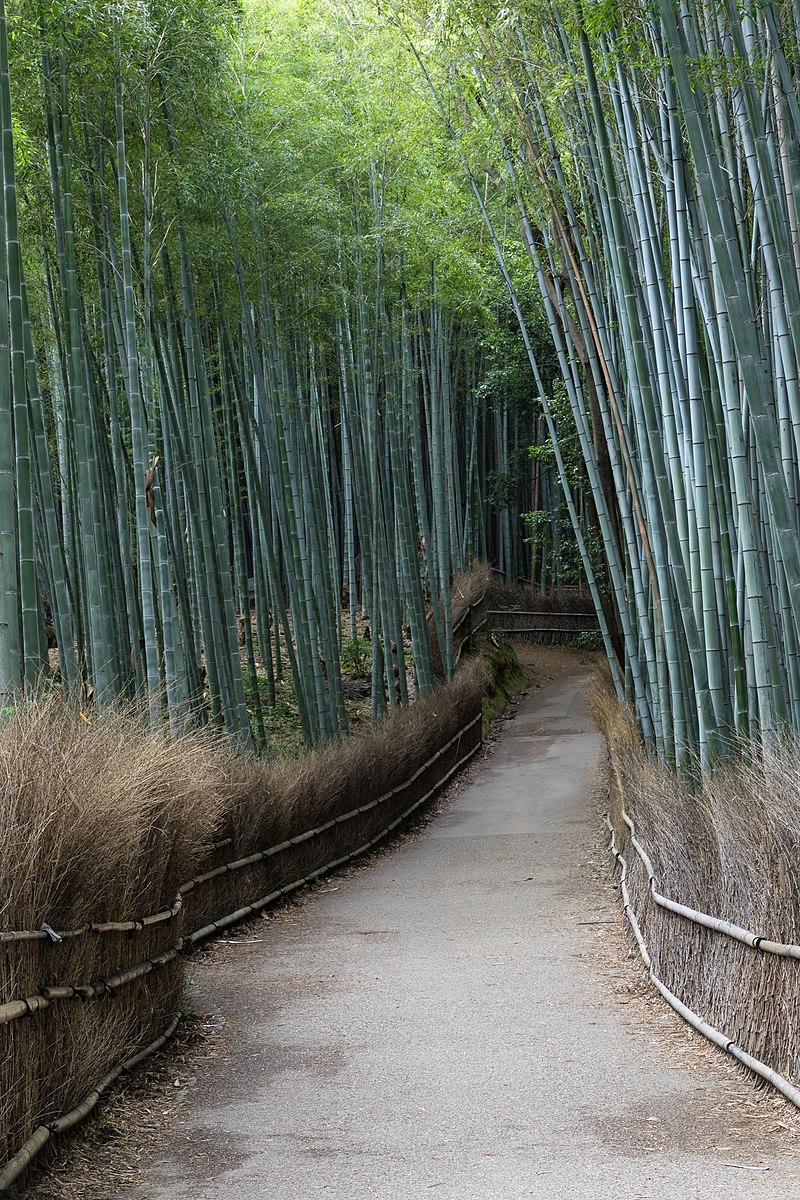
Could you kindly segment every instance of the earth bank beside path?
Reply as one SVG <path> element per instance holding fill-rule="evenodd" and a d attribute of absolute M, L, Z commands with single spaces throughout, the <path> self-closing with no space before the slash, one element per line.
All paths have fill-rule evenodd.
<path fill-rule="evenodd" d="M 317 1197 L 413 1200 L 429 1194 L 445 1200 L 567 1200 L 751 1200 L 800 1197 L 800 1167 L 793 1140 L 780 1136 L 788 1118 L 772 1104 L 754 1100 L 751 1086 L 695 1039 L 688 1048 L 679 1021 L 636 995 L 642 978 L 629 958 L 607 873 L 595 801 L 602 745 L 582 698 L 590 678 L 576 656 L 564 656 L 564 675 L 530 694 L 471 784 L 422 832 L 348 876 L 332 879 L 305 902 L 230 938 L 192 968 L 199 1006 L 220 1013 L 220 1040 L 182 1091 L 181 1102 L 166 1109 L 174 1131 L 143 1172 L 147 1182 L 116 1196 L 121 1200 L 313 1200 Z"/>

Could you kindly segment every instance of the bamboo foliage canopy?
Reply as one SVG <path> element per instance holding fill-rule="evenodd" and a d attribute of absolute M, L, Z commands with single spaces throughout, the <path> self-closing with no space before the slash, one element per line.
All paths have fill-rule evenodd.
<path fill-rule="evenodd" d="M 504 6 L 458 0 L 440 8 L 395 4 L 385 11 L 288 0 L 227 6 L 184 0 L 176 4 L 14 6 L 0 46 L 3 195 L 0 312 L 0 688 L 7 703 L 48 675 L 86 705 L 121 695 L 145 696 L 154 728 L 207 719 L 260 746 L 285 676 L 290 682 L 308 743 L 341 736 L 350 722 L 340 664 L 367 630 L 374 718 L 453 669 L 451 578 L 478 555 L 546 590 L 559 577 L 566 545 L 582 562 L 618 694 L 631 701 L 646 743 L 671 763 L 712 762 L 749 738 L 764 743 L 800 722 L 800 239 L 798 221 L 800 119 L 796 15 L 790 4 L 623 3 Z M 524 361 L 531 374 L 520 390 L 511 367 Z"/>

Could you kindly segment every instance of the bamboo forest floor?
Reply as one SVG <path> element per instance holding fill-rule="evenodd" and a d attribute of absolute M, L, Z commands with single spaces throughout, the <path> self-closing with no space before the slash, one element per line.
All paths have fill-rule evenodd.
<path fill-rule="evenodd" d="M 800 1196 L 800 1143 L 794 1110 L 756 1088 L 651 995 L 625 935 L 601 835 L 602 745 L 583 702 L 591 668 L 578 654 L 521 648 L 551 680 L 531 689 L 466 782 L 439 804 L 433 820 L 363 866 L 326 881 L 302 901 L 236 932 L 190 964 L 195 1002 L 211 1032 L 200 1048 L 171 1058 L 160 1088 L 138 1102 L 138 1127 L 119 1142 L 120 1169 L 110 1184 L 57 1170 L 35 1195 L 86 1200 L 263 1200 L 367 1199 L 514 1200 L 521 1199 L 757 1200 Z"/>

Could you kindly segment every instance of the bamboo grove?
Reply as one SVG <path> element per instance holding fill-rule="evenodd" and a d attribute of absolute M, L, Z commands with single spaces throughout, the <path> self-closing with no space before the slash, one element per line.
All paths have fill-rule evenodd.
<path fill-rule="evenodd" d="M 631 699 L 646 742 L 680 767 L 697 752 L 707 765 L 747 738 L 766 743 L 784 727 L 800 727 L 800 474 L 800 320 L 798 32 L 796 8 L 780 3 L 633 2 L 491 10 L 467 5 L 439 34 L 439 50 L 460 82 L 461 110 L 451 103 L 431 58 L 419 58 L 485 217 L 512 297 L 523 277 L 489 208 L 491 192 L 502 191 L 515 211 L 531 274 L 538 282 L 593 497 L 608 570 L 608 594 L 594 590 L 618 692 Z M 408 20 L 409 38 L 419 44 L 418 26 Z"/>
<path fill-rule="evenodd" d="M 366 632 L 371 639 L 373 716 L 408 699 L 406 654 L 420 694 L 452 669 L 450 580 L 477 556 L 494 558 L 512 575 L 531 571 L 531 551 L 519 535 L 531 492 L 554 491 L 554 475 L 528 460 L 535 403 L 529 388 L 513 407 L 493 390 L 501 333 L 478 261 L 482 249 L 462 186 L 434 168 L 448 147 L 412 88 L 395 100 L 384 68 L 386 98 L 343 77 L 372 72 L 375 36 L 369 21 L 294 8 L 179 3 L 15 5 L 0 17 L 0 109 L 5 237 L 0 248 L 0 687 L 4 704 L 53 682 L 89 710 L 119 697 L 144 699 L 155 730 L 211 719 L 246 744 L 264 745 L 264 716 L 284 675 L 292 683 L 306 740 L 311 744 L 343 733 L 349 724 L 339 662 L 343 648 Z"/>

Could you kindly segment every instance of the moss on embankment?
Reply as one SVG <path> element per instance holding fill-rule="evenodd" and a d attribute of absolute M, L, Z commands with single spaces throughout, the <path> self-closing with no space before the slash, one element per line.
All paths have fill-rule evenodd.
<path fill-rule="evenodd" d="M 526 685 L 527 680 L 512 643 L 501 635 L 492 634 L 482 637 L 476 647 L 477 653 L 485 665 L 487 676 L 487 684 L 482 703 L 483 723 L 483 732 L 485 737 L 491 722 L 501 713 L 515 694 Z"/>

